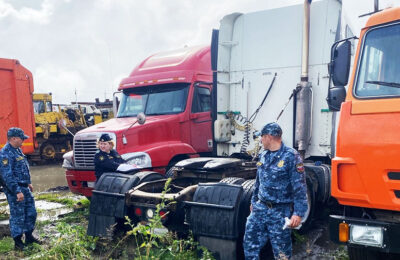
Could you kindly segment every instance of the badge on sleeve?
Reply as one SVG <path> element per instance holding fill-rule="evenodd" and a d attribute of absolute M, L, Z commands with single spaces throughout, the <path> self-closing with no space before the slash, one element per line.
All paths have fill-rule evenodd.
<path fill-rule="evenodd" d="M 276 165 L 280 168 L 284 166 L 284 160 L 280 160 L 278 164 Z"/>
<path fill-rule="evenodd" d="M 8 159 L 6 158 L 5 157 L 2 161 L 2 163 L 4 166 L 8 165 Z"/>
<path fill-rule="evenodd" d="M 296 168 L 297 172 L 302 173 L 303 173 L 305 169 L 304 170 L 304 166 L 303 163 L 298 163 L 300 164 L 296 164 Z"/>
<path fill-rule="evenodd" d="M 102 161 L 104 160 L 104 157 L 103 156 L 99 156 L 99 160 Z"/>
<path fill-rule="evenodd" d="M 261 162 L 257 162 L 256 165 L 258 167 L 262 166 L 262 163 Z"/>

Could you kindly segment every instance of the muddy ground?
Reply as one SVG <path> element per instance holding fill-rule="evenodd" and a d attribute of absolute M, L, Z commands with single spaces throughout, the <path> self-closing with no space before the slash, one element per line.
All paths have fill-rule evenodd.
<path fill-rule="evenodd" d="M 294 238 L 293 255 L 292 259 L 348 259 L 345 247 L 336 245 L 330 241 L 327 228 L 327 217 L 329 214 L 329 209 L 324 209 L 317 220 L 316 219 L 312 228 L 305 234 L 296 234 Z M 68 192 L 67 185 L 65 178 L 64 171 L 59 164 L 51 164 L 53 165 L 31 166 L 32 183 L 37 194 L 49 191 L 60 193 L 69 198 L 78 201 L 84 197 L 72 195 Z M 38 220 L 45 221 L 47 226 L 43 227 L 41 232 L 48 232 L 50 237 L 54 230 L 52 222 L 59 219 L 75 209 L 59 203 L 42 200 L 37 200 L 36 204 L 39 213 Z M 8 220 L 0 220 L 0 237 L 9 236 L 8 224 Z M 4 205 L 0 207 L 0 213 L 6 211 L 8 206 Z M 0 203 L 4 203 L 5 199 L 4 194 L 0 193 Z"/>

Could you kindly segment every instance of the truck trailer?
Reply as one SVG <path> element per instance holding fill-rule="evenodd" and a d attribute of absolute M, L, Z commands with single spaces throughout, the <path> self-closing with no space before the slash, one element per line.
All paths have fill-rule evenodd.
<path fill-rule="evenodd" d="M 330 159 L 335 153 L 335 136 L 336 114 L 329 110 L 326 99 L 329 82 L 328 65 L 330 61 L 330 50 L 333 43 L 341 38 L 342 31 L 341 6 L 340 1 L 330 0 L 319 1 L 310 5 L 310 1 L 306 0 L 304 5 L 297 5 L 245 14 L 236 13 L 225 16 L 221 21 L 219 30 L 214 30 L 211 45 L 211 60 L 213 75 L 212 106 L 213 134 L 213 156 L 181 160 L 168 170 L 166 176 L 172 178 L 167 194 L 162 194 L 167 180 L 163 175 L 146 182 L 146 176 L 154 176 L 154 172 L 145 171 L 132 175 L 113 173 L 105 173 L 99 181 L 92 199 L 89 233 L 97 235 L 107 231 L 103 224 L 129 216 L 134 222 L 147 221 L 157 213 L 156 206 L 163 200 L 167 202 L 163 211 L 163 224 L 170 230 L 182 233 L 192 232 L 196 239 L 211 250 L 218 253 L 221 259 L 243 258 L 242 244 L 245 224 L 255 181 L 258 155 L 261 151 L 260 140 L 253 134 L 269 122 L 278 122 L 283 129 L 283 140 L 285 144 L 296 148 L 304 158 L 307 184 L 308 211 L 303 221 L 303 231 L 310 227 L 313 214 L 317 206 L 325 204 L 330 199 Z"/>
<path fill-rule="evenodd" d="M 0 98 L 0 149 L 7 143 L 7 130 L 11 127 L 20 127 L 29 138 L 25 140 L 21 148 L 25 154 L 30 154 L 34 152 L 35 148 L 35 125 L 32 95 L 34 90 L 33 79 L 31 72 L 23 66 L 22 66 L 18 60 L 0 58 L 0 89 L 1 93 Z"/>
<path fill-rule="evenodd" d="M 360 34 L 351 77 L 348 84 L 350 61 L 350 40 L 346 39 L 336 43 L 332 46 L 331 71 L 333 86 L 329 88 L 328 104 L 332 110 L 340 110 L 340 117 L 337 136 L 337 148 L 336 155 L 332 162 L 332 170 L 331 193 L 344 208 L 340 215 L 331 215 L 329 221 L 330 236 L 333 241 L 347 245 L 350 259 L 400 259 L 400 242 L 398 238 L 400 233 L 400 134 L 399 130 L 400 114 L 400 47 L 398 43 L 400 39 L 400 8 L 390 8 L 382 11 L 376 10 L 369 19 Z"/>

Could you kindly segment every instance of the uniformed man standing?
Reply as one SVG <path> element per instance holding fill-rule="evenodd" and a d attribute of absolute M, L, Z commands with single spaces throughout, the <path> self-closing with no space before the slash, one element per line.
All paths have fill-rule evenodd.
<path fill-rule="evenodd" d="M 0 158 L 1 166 L 0 170 L 5 184 L 5 192 L 10 209 L 10 226 L 11 234 L 15 242 L 15 249 L 22 250 L 25 245 L 22 240 L 22 235 L 25 234 L 25 244 L 42 243 L 32 235 L 35 225 L 37 214 L 35 206 L 34 198 L 32 194 L 33 188 L 31 181 L 28 161 L 20 148 L 24 140 L 28 138 L 21 128 L 13 127 L 8 130 L 7 135 L 8 141 L 7 143 L 0 152 Z"/>
<path fill-rule="evenodd" d="M 271 243 L 275 259 L 289 259 L 292 254 L 291 229 L 300 225 L 302 217 L 304 216 L 308 208 L 306 190 L 306 185 L 304 167 L 300 156 L 297 151 L 284 145 L 281 138 L 282 134 L 282 128 L 276 123 L 268 123 L 258 135 L 261 135 L 261 139 L 264 149 L 259 158 L 255 187 L 250 206 L 251 213 L 247 220 L 243 245 L 246 259 L 259 259 L 259 255 L 260 251 L 269 240 Z M 289 229 L 283 229 L 285 222 L 285 216 L 290 219 Z"/>
<path fill-rule="evenodd" d="M 114 144 L 109 135 L 107 134 L 102 134 L 98 142 L 99 151 L 95 154 L 94 161 L 95 167 L 96 183 L 100 179 L 101 175 L 105 172 L 116 172 L 120 165 L 125 164 L 125 160 L 121 158 L 121 157 L 113 148 Z"/>

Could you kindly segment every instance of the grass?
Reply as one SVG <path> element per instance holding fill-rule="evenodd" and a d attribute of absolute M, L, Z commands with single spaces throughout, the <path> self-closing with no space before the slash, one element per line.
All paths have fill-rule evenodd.
<path fill-rule="evenodd" d="M 46 201 L 59 203 L 67 206 L 71 208 L 75 208 L 73 207 L 78 204 L 82 207 L 88 207 L 90 203 L 90 202 L 87 198 L 83 198 L 83 199 L 77 201 L 77 200 L 70 198 L 64 196 L 66 196 L 65 194 L 53 193 L 42 193 L 44 194 L 39 194 L 35 196 L 35 200 L 44 200 Z"/>
<path fill-rule="evenodd" d="M 0 240 L 0 254 L 3 254 L 8 252 L 12 250 L 13 250 L 14 246 L 14 242 L 12 238 L 10 237 L 4 237 L 4 238 Z"/>

